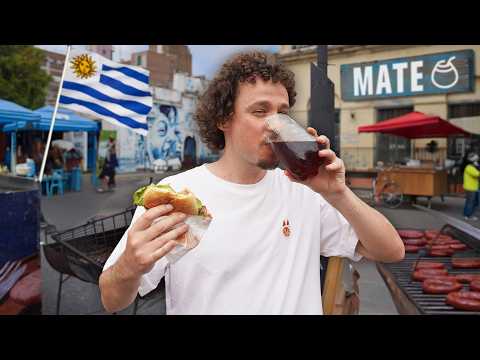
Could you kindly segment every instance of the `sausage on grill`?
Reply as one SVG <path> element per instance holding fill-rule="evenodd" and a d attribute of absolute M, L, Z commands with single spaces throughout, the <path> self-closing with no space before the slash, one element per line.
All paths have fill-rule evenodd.
<path fill-rule="evenodd" d="M 452 261 L 452 266 L 455 268 L 480 268 L 480 258 L 454 258 L 450 261 Z"/>
<path fill-rule="evenodd" d="M 450 245 L 428 245 L 427 248 L 431 250 L 438 250 L 442 251 L 451 249 L 450 248 Z"/>
<path fill-rule="evenodd" d="M 401 238 L 411 239 L 415 238 L 419 238 L 423 237 L 424 233 L 420 231 L 414 230 L 397 230 L 398 233 Z"/>
<path fill-rule="evenodd" d="M 456 251 L 460 251 L 465 250 L 467 249 L 467 245 L 463 244 L 451 244 L 449 245 L 452 250 Z"/>
<path fill-rule="evenodd" d="M 427 245 L 427 242 L 425 238 L 419 238 L 417 239 L 404 239 L 404 243 L 405 245 L 409 245 L 422 246 Z"/>
<path fill-rule="evenodd" d="M 412 273 L 412 279 L 416 281 L 423 281 L 429 278 L 432 278 L 442 276 L 448 276 L 448 271 L 445 269 L 424 269 L 420 270 L 417 270 Z M 452 277 L 452 280 L 456 279 Z"/>
<path fill-rule="evenodd" d="M 480 280 L 480 274 L 456 274 L 455 277 L 457 280 L 458 281 L 462 283 L 471 283 L 471 282 L 476 280 Z"/>
<path fill-rule="evenodd" d="M 462 291 L 452 292 L 447 295 L 446 302 L 447 304 L 452 306 L 457 309 L 461 310 L 474 311 L 480 311 L 480 292 Z"/>
<path fill-rule="evenodd" d="M 429 269 L 444 269 L 445 267 L 444 263 L 425 261 L 420 261 L 415 264 L 414 265 L 414 270 Z"/>
<path fill-rule="evenodd" d="M 453 239 L 450 235 L 442 234 L 435 230 L 426 230 L 424 234 L 425 238 L 429 239 L 427 240 L 438 241 L 452 241 Z"/>
<path fill-rule="evenodd" d="M 428 239 L 432 239 L 436 238 L 439 233 L 439 231 L 435 230 L 427 230 L 424 232 L 424 236 Z"/>
<path fill-rule="evenodd" d="M 434 279 L 426 279 L 422 284 L 422 288 L 424 293 L 433 294 L 447 294 L 452 292 L 461 290 L 464 286 L 455 280 L 441 279 L 432 278 Z"/>
<path fill-rule="evenodd" d="M 454 250 L 450 249 L 443 250 L 439 250 L 431 249 L 428 254 L 433 257 L 448 257 L 454 254 Z"/>
<path fill-rule="evenodd" d="M 408 253 L 417 253 L 419 251 L 420 247 L 415 245 L 405 245 L 405 252 Z"/>
<path fill-rule="evenodd" d="M 464 244 L 458 240 L 453 239 L 451 240 L 428 240 L 427 243 L 429 245 L 457 245 Z"/>

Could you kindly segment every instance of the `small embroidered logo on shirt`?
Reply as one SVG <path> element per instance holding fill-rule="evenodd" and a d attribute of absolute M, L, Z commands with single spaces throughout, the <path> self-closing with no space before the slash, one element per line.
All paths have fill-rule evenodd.
<path fill-rule="evenodd" d="M 289 220 L 287 219 L 283 221 L 282 230 L 283 234 L 285 237 L 289 237 L 291 232 L 289 222 Z"/>

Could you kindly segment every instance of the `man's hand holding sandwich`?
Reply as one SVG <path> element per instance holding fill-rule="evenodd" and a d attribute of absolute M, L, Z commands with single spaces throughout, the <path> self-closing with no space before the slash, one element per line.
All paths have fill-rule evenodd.
<path fill-rule="evenodd" d="M 188 225 L 183 222 L 190 215 L 211 217 L 206 208 L 191 192 L 186 189 L 181 192 L 176 192 L 168 185 L 149 185 L 136 191 L 134 195 L 134 203 L 139 206 L 145 206 L 146 211 L 131 227 L 129 231 L 125 250 L 118 260 L 113 266 L 102 273 L 99 283 L 101 289 L 102 301 L 106 309 L 112 313 L 128 306 L 136 297 L 142 275 L 151 271 L 156 262 L 173 250 L 177 245 L 185 243 Z"/>

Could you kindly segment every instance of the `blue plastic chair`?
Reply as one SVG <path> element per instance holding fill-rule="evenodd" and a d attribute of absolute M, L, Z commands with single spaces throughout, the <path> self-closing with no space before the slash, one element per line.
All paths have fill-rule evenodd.
<path fill-rule="evenodd" d="M 49 197 L 53 195 L 53 190 L 56 189 L 58 194 L 63 195 L 64 193 L 64 181 L 63 170 L 61 169 L 54 169 L 53 172 L 50 183 L 49 189 L 49 193 L 48 195 Z"/>

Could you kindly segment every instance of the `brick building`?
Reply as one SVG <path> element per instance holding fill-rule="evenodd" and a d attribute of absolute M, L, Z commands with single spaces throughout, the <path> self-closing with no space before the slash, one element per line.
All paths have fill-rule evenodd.
<path fill-rule="evenodd" d="M 54 52 L 43 50 L 45 54 L 45 60 L 42 69 L 46 71 L 53 78 L 49 85 L 46 100 L 46 105 L 55 105 L 57 95 L 63 69 L 64 63 L 65 55 Z"/>
<path fill-rule="evenodd" d="M 137 66 L 142 66 L 150 71 L 150 85 L 156 87 L 169 88 L 170 90 L 173 86 L 174 74 L 179 73 L 183 73 L 190 76 L 192 73 L 192 57 L 189 49 L 187 45 L 149 45 L 149 49 L 146 51 L 132 53 L 130 61 L 123 61 L 126 63 Z"/>
<path fill-rule="evenodd" d="M 113 60 L 113 54 L 114 50 L 113 49 L 113 45 L 88 45 L 86 50 L 97 53 L 104 57 L 108 59 Z"/>

